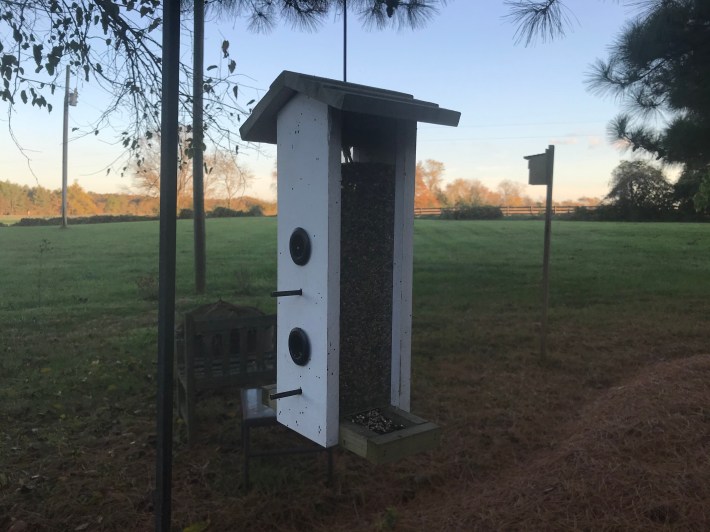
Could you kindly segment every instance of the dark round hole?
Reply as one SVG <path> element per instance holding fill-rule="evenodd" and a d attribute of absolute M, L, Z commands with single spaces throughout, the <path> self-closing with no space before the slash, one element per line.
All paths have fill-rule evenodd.
<path fill-rule="evenodd" d="M 310 344 L 307 334 L 301 328 L 295 328 L 291 330 L 288 339 L 288 346 L 290 355 L 295 364 L 302 366 L 306 365 L 310 358 Z"/>
<path fill-rule="evenodd" d="M 289 249 L 291 257 L 294 263 L 300 266 L 307 264 L 310 258 L 311 250 L 310 240 L 308 234 L 304 229 L 299 227 L 292 232 L 289 243 Z"/>

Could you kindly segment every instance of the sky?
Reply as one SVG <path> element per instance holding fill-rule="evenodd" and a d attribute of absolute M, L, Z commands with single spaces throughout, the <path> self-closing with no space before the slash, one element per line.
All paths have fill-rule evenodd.
<path fill-rule="evenodd" d="M 477 179 L 493 190 L 504 179 L 527 185 L 527 164 L 523 156 L 543 152 L 549 144 L 555 144 L 554 199 L 558 201 L 586 196 L 601 197 L 608 191 L 611 172 L 623 160 L 633 156 L 610 143 L 606 130 L 608 122 L 620 111 L 620 102 L 589 93 L 585 83 L 594 60 L 607 57 L 608 49 L 634 11 L 614 0 L 567 0 L 571 23 L 564 37 L 527 47 L 515 42 L 515 26 L 503 17 L 508 11 L 501 0 L 451 0 L 423 29 L 366 30 L 355 14 L 348 15 L 348 81 L 412 94 L 416 98 L 461 112 L 460 124 L 456 128 L 423 124 L 418 127 L 417 160 L 434 159 L 446 164 L 444 183 L 458 178 Z M 207 19 L 206 65 L 217 60 L 222 40 L 227 39 L 241 79 L 240 98 L 259 99 L 283 69 L 335 79 L 343 77 L 342 19 L 334 13 L 314 32 L 306 32 L 281 24 L 268 34 L 249 32 L 246 20 L 226 21 Z M 55 189 L 61 186 L 62 95 L 57 90 L 53 113 L 18 104 L 13 119 L 14 133 L 25 155 L 15 146 L 7 131 L 7 117 L 0 114 L 0 139 L 5 147 L 0 154 L 0 179 Z M 100 192 L 119 192 L 132 189 L 131 177 L 105 171 L 122 154 L 112 135 L 80 136 L 70 135 L 68 166 L 69 182 L 77 181 L 84 189 Z M 240 160 L 255 176 L 245 193 L 267 199 L 275 199 L 272 174 L 275 167 L 275 147 L 266 145 L 241 151 Z M 105 104 L 105 96 L 75 78 L 70 86 L 79 92 L 78 106 L 70 108 L 70 127 L 85 127 Z M 544 187 L 528 187 L 526 192 L 535 199 L 544 197 Z"/>

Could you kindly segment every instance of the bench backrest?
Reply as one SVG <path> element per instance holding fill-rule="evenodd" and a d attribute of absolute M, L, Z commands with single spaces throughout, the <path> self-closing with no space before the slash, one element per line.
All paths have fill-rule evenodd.
<path fill-rule="evenodd" d="M 240 317 L 232 317 L 209 319 L 195 319 L 189 314 L 185 316 L 184 333 L 185 370 L 193 375 L 197 388 L 217 388 L 230 385 L 241 386 L 256 386 L 275 382 L 276 374 L 276 315 Z"/>

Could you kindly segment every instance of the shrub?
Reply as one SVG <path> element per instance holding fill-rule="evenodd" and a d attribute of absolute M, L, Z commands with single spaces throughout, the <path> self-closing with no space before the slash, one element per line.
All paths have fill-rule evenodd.
<path fill-rule="evenodd" d="M 440 219 L 461 220 L 491 220 L 503 218 L 503 213 L 500 207 L 496 206 L 463 206 L 452 209 L 446 209 L 441 212 Z"/>
<path fill-rule="evenodd" d="M 619 207 L 615 205 L 606 204 L 602 204 L 593 209 L 589 209 L 585 207 L 579 207 L 575 208 L 574 212 L 560 217 L 567 220 L 578 221 L 608 221 L 621 222 L 625 221 L 642 222 L 706 222 L 710 221 L 710 217 L 701 213 L 697 213 L 676 209 L 663 212 L 658 212 L 653 215 L 642 216 L 643 213 L 635 212 L 631 212 L 636 216 L 631 216 L 628 210 Z"/>
<path fill-rule="evenodd" d="M 46 219 L 38 218 L 22 218 L 14 225 L 21 226 L 29 226 L 52 225 L 58 225 L 61 223 L 61 219 L 57 218 Z"/>
<path fill-rule="evenodd" d="M 238 211 L 228 208 L 219 206 L 214 208 L 209 214 L 209 216 L 214 218 L 233 217 L 237 217 L 244 216 L 244 213 L 242 211 Z"/>
<path fill-rule="evenodd" d="M 193 219 L 194 217 L 194 213 L 193 209 L 185 208 L 184 208 L 179 211 L 178 215 L 178 219 Z"/>
<path fill-rule="evenodd" d="M 249 216 L 256 216 L 258 217 L 263 216 L 263 209 L 260 205 L 256 204 L 250 207 L 247 212 L 248 217 Z"/>
<path fill-rule="evenodd" d="M 608 209 L 608 206 L 600 205 L 594 209 L 590 209 L 585 206 L 581 206 L 575 207 L 574 211 L 566 215 L 561 216 L 559 217 L 567 220 L 578 221 L 599 221 L 603 213 L 604 209 Z"/>
<path fill-rule="evenodd" d="M 94 216 L 70 218 L 69 225 L 95 224 L 100 223 L 132 222 L 137 221 L 151 221 L 158 220 L 157 216 L 121 215 L 96 215 Z M 46 226 L 61 225 L 62 220 L 59 216 L 52 218 L 22 218 L 14 225 L 21 226 Z"/>

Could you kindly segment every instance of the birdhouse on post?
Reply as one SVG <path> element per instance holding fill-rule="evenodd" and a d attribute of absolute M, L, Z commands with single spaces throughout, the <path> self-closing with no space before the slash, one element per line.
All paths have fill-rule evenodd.
<path fill-rule="evenodd" d="M 552 183 L 554 160 L 554 146 L 550 145 L 544 153 L 527 156 L 523 158 L 528 161 L 529 177 L 529 185 L 551 185 Z"/>
<path fill-rule="evenodd" d="M 438 427 L 410 414 L 412 251 L 417 122 L 457 126 L 460 113 L 414 99 L 411 95 L 285 71 L 279 76 L 239 130 L 244 141 L 277 143 L 278 207 L 278 266 L 277 357 L 277 390 L 274 395 L 278 421 L 324 447 L 339 444 L 376 462 L 388 461 L 435 444 Z"/>

